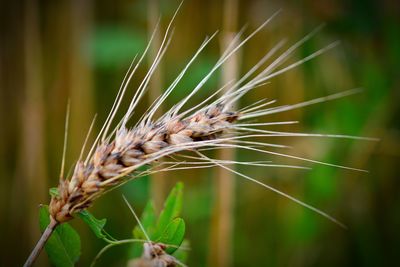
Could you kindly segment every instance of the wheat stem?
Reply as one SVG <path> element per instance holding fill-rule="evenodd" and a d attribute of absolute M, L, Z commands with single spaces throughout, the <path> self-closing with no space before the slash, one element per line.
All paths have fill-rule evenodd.
<path fill-rule="evenodd" d="M 23 266 L 28 267 L 32 266 L 42 250 L 44 246 L 59 223 L 54 219 L 50 216 L 50 222 L 41 236 L 35 247 L 32 251 L 28 258 Z"/>

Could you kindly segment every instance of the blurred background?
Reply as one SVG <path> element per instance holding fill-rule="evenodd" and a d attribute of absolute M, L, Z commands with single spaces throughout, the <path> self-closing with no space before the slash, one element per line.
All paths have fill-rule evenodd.
<path fill-rule="evenodd" d="M 365 88 L 363 92 L 345 98 L 262 118 L 263 122 L 273 121 L 298 120 L 299 124 L 264 128 L 282 131 L 346 134 L 381 138 L 381 142 L 373 142 L 311 137 L 288 137 L 263 140 L 288 145 L 292 149 L 276 151 L 366 170 L 370 173 L 362 173 L 243 151 L 226 154 L 222 157 L 240 160 L 271 160 L 276 163 L 295 164 L 313 168 L 307 171 L 281 168 L 237 167 L 239 171 L 277 188 L 330 214 L 349 226 L 347 231 L 315 213 L 246 180 L 213 169 L 180 171 L 135 180 L 100 199 L 90 210 L 96 217 L 108 219 L 106 229 L 117 238 L 130 238 L 135 222 L 121 197 L 123 192 L 139 213 L 151 197 L 159 207 L 166 194 L 178 180 L 185 183 L 183 215 L 191 248 L 187 262 L 188 266 L 391 266 L 398 262 L 400 235 L 400 182 L 399 178 L 400 146 L 399 94 L 400 78 L 400 3 L 396 1 L 335 1 L 331 0 L 311 1 L 234 0 L 216 1 L 186 0 L 176 18 L 173 39 L 166 55 L 152 81 L 149 92 L 135 114 L 138 118 L 153 99 L 170 84 L 204 39 L 216 31 L 220 32 L 198 59 L 164 106 L 164 110 L 187 94 L 213 66 L 229 38 L 243 26 L 247 24 L 246 36 L 279 9 L 283 10 L 274 21 L 258 34 L 219 72 L 208 82 L 193 102 L 197 102 L 212 92 L 227 78 L 242 75 L 278 42 L 285 37 L 290 45 L 321 24 L 327 24 L 318 34 L 299 48 L 287 65 L 337 40 L 342 40 L 340 45 L 319 57 L 275 78 L 271 82 L 240 100 L 239 107 L 253 103 L 261 98 L 278 99 L 278 104 L 291 104 L 357 87 Z M 57 185 L 61 159 L 66 105 L 71 100 L 71 113 L 67 157 L 67 170 L 76 160 L 93 116 L 98 114 L 95 132 L 101 127 L 132 58 L 143 51 L 160 15 L 161 33 L 155 36 L 157 45 L 180 1 L 163 1 L 125 0 L 103 1 L 18 1 L 1 1 L 0 76 L 0 266 L 21 266 L 39 237 L 38 218 L 38 204 L 49 202 L 48 188 Z M 72 222 L 82 237 L 82 253 L 78 266 L 87 266 L 104 244 L 78 219 Z M 111 249 L 100 260 L 97 266 L 126 266 L 127 245 Z M 130 88 L 132 94 L 144 75 L 155 50 L 152 46 L 149 57 L 134 78 Z M 47 256 L 43 252 L 36 266 L 48 266 Z"/>

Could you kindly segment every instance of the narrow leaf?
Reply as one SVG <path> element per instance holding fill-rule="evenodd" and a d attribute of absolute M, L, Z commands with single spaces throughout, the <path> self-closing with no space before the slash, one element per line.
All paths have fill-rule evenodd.
<path fill-rule="evenodd" d="M 164 232 L 166 228 L 171 222 L 174 218 L 178 217 L 181 211 L 182 206 L 183 184 L 184 183 L 177 183 L 175 187 L 172 190 L 164 204 L 164 208 L 159 217 L 159 219 L 157 225 L 157 234 L 154 238 L 158 238 L 160 234 Z"/>
<path fill-rule="evenodd" d="M 140 218 L 140 221 L 145 230 L 147 234 L 152 240 L 152 236 L 154 232 L 156 225 L 156 219 L 155 209 L 153 203 L 149 201 L 146 206 Z M 143 232 L 141 228 L 137 225 L 133 230 L 133 234 L 134 238 L 145 239 L 146 239 L 146 235 Z"/>
<path fill-rule="evenodd" d="M 154 233 L 156 226 L 157 218 L 155 209 L 154 204 L 152 201 L 149 201 L 146 206 L 142 214 L 141 218 L 141 222 L 148 235 L 149 235 L 151 239 Z"/>
<path fill-rule="evenodd" d="M 140 220 L 144 228 L 151 239 L 153 239 L 153 237 L 155 230 L 157 217 L 155 211 L 154 205 L 152 201 L 149 201 L 146 206 L 140 218 Z M 128 255 L 130 259 L 136 258 L 141 256 L 143 249 L 143 244 L 133 243 L 131 247 L 129 255 Z M 146 237 L 140 227 L 138 225 L 134 227 L 133 232 L 133 237 L 137 239 L 146 239 Z"/>
<path fill-rule="evenodd" d="M 79 235 L 68 223 L 64 223 L 56 227 L 56 228 L 47 242 L 45 248 L 46 251 L 52 264 L 57 267 L 69 267 L 73 266 L 78 261 L 80 254 L 81 244 Z M 40 228 L 43 233 L 47 226 L 50 222 L 50 217 L 47 204 L 40 207 L 39 214 L 39 220 Z"/>
<path fill-rule="evenodd" d="M 81 219 L 88 225 L 98 238 L 103 239 L 104 239 L 107 237 L 104 233 L 104 227 L 107 221 L 104 217 L 104 219 L 98 219 L 94 217 L 91 213 L 86 210 L 84 210 L 78 213 L 78 214 Z"/>

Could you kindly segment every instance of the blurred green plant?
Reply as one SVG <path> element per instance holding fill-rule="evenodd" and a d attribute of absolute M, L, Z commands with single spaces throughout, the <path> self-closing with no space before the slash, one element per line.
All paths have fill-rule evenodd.
<path fill-rule="evenodd" d="M 177 183 L 177 185 L 173 188 L 164 204 L 164 208 L 161 212 L 158 218 L 157 218 L 153 202 L 149 201 L 146 206 L 140 220 L 146 233 L 137 225 L 133 230 L 133 237 L 137 239 L 146 239 L 146 234 L 152 240 L 158 243 L 168 244 L 173 245 L 166 249 L 166 253 L 173 254 L 183 241 L 185 232 L 185 223 L 183 219 L 179 217 L 182 207 L 183 183 Z M 139 244 L 135 243 L 132 248 L 131 258 L 135 258 L 143 254 L 143 247 Z"/>

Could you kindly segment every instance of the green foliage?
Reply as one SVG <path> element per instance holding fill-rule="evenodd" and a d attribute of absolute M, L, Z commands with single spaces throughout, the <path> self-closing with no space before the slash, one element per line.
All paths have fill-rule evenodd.
<path fill-rule="evenodd" d="M 154 235 L 157 218 L 155 211 L 154 205 L 152 201 L 149 201 L 146 206 L 142 214 L 141 218 L 141 222 L 147 234 L 151 237 Z M 133 231 L 133 234 L 136 238 L 145 239 L 147 238 L 139 226 L 136 226 Z"/>
<path fill-rule="evenodd" d="M 77 232 L 67 223 L 63 223 L 57 227 L 50 237 L 45 246 L 45 249 L 48 255 L 50 261 L 54 266 L 59 267 L 68 267 L 73 266 L 78 260 L 81 253 L 81 243 L 80 238 Z M 42 233 L 50 223 L 50 216 L 47 205 L 40 206 L 39 215 L 39 222 Z"/>
<path fill-rule="evenodd" d="M 175 218 L 169 223 L 164 231 L 156 241 L 156 242 L 166 244 L 170 244 L 175 246 L 173 247 L 168 247 L 166 250 L 167 253 L 171 254 L 176 251 L 178 247 L 177 246 L 181 245 L 182 242 L 184 237 L 185 231 L 185 223 L 183 219 L 181 218 Z"/>
<path fill-rule="evenodd" d="M 98 219 L 96 218 L 90 213 L 86 210 L 84 210 L 80 212 L 79 211 L 78 215 L 91 229 L 95 234 L 97 238 L 104 239 L 106 242 L 107 240 L 107 235 L 105 232 L 104 227 L 107 221 L 106 219 Z"/>
<path fill-rule="evenodd" d="M 181 183 L 177 183 L 177 185 L 173 188 L 166 201 L 164 204 L 164 208 L 159 217 L 157 225 L 157 235 L 160 235 L 166 229 L 168 225 L 174 218 L 178 217 L 181 211 L 182 205 L 183 184 Z"/>
<path fill-rule="evenodd" d="M 142 231 L 141 227 L 137 226 L 133 229 L 133 233 L 134 239 L 147 240 L 147 236 L 151 241 L 167 245 L 166 253 L 173 254 L 183 242 L 185 231 L 185 223 L 183 219 L 179 217 L 182 207 L 183 185 L 182 183 L 178 183 L 172 190 L 164 204 L 164 208 L 158 217 L 156 213 L 152 200 L 148 202 L 141 216 L 140 221 L 146 233 L 146 234 Z M 107 221 L 106 219 L 97 219 L 89 212 L 85 210 L 78 213 L 78 215 L 91 229 L 98 238 L 103 240 L 109 244 L 98 255 L 93 262 L 95 262 L 104 251 L 113 246 L 125 244 L 127 240 L 117 240 L 111 237 L 104 229 Z M 133 241 L 128 257 L 131 259 L 140 257 L 143 252 L 143 243 Z M 176 255 L 179 260 L 183 261 L 186 257 L 186 253 L 181 251 Z"/>
<path fill-rule="evenodd" d="M 183 183 L 177 183 L 177 185 L 173 188 L 164 204 L 164 208 L 161 212 L 157 220 L 157 218 L 153 203 L 150 201 L 146 206 L 141 216 L 141 223 L 147 234 L 152 241 L 161 243 L 172 246 L 167 248 L 166 252 L 170 254 L 174 253 L 183 241 L 185 232 L 185 224 L 183 219 L 179 217 L 182 207 L 183 187 Z M 143 249 L 143 244 L 134 243 L 132 247 L 129 257 L 132 258 L 140 257 Z M 136 226 L 133 230 L 133 237 L 139 239 L 146 239 L 145 235 L 139 226 Z"/>

